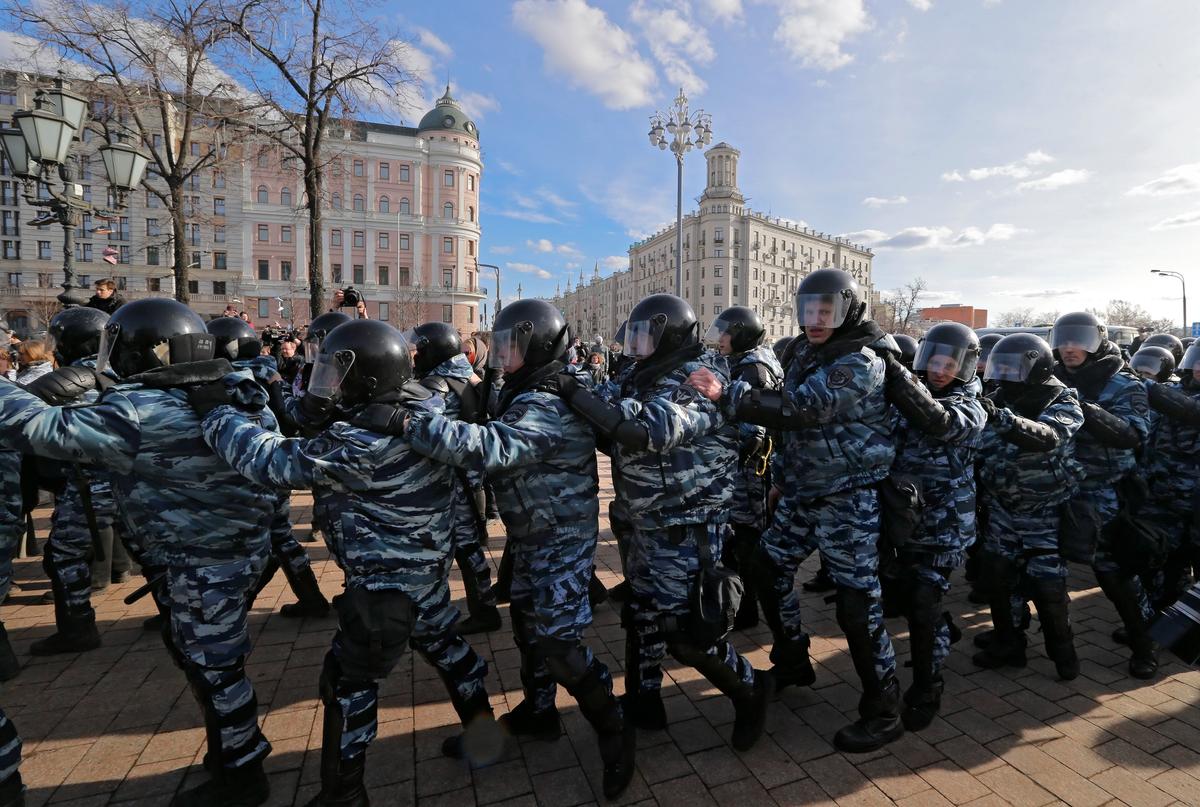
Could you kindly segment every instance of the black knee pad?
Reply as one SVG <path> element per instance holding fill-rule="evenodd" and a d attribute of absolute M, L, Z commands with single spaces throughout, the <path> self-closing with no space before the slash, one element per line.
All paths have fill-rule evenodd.
<path fill-rule="evenodd" d="M 352 587 L 336 600 L 339 617 L 339 630 L 342 642 L 342 652 L 339 662 L 346 677 L 358 679 L 376 679 L 385 677 L 402 655 L 408 644 L 416 618 L 416 608 L 411 599 L 402 592 L 392 589 L 370 590 L 360 587 Z"/>
<path fill-rule="evenodd" d="M 929 581 L 915 578 L 910 585 L 909 612 L 909 618 L 913 621 L 920 621 L 924 624 L 932 624 L 941 618 L 943 593 L 940 587 L 933 584 Z"/>
<path fill-rule="evenodd" d="M 668 652 L 680 663 L 693 667 L 699 667 L 707 657 L 706 648 L 701 648 L 692 637 L 682 630 L 673 630 L 664 635 Z"/>
<path fill-rule="evenodd" d="M 539 643 L 539 649 L 551 674 L 556 681 L 572 692 L 579 688 L 590 671 L 588 661 L 582 646 L 577 643 L 571 644 L 564 642 L 551 642 L 547 643 Z"/>
<path fill-rule="evenodd" d="M 997 592 L 1004 593 L 1015 591 L 1020 581 L 1020 570 L 1016 562 L 1012 559 L 991 551 L 984 550 L 979 555 L 980 574 L 979 581 L 987 592 L 994 594 Z"/>
<path fill-rule="evenodd" d="M 869 611 L 872 599 L 866 591 L 838 586 L 835 595 L 835 608 L 837 621 L 842 630 L 848 637 L 852 634 L 863 633 L 869 633 L 870 620 Z"/>

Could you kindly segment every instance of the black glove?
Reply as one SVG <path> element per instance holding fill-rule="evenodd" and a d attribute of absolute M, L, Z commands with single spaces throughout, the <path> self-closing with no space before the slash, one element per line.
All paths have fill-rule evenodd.
<path fill-rule="evenodd" d="M 187 393 L 189 403 L 198 416 L 202 419 L 217 407 L 232 403 L 232 399 L 228 388 L 222 379 L 189 387 Z"/>
<path fill-rule="evenodd" d="M 574 374 L 565 372 L 557 374 L 557 393 L 563 400 L 569 404 L 580 387 L 578 380 Z"/>
<path fill-rule="evenodd" d="M 894 354 L 888 351 L 885 351 L 880 354 L 885 364 L 885 378 L 888 380 L 893 380 L 898 377 L 902 377 L 907 371 L 901 362 L 896 358 Z"/>
<path fill-rule="evenodd" d="M 320 396 L 308 392 L 300 399 L 299 412 L 303 420 L 303 426 L 307 429 L 320 429 L 329 421 L 334 412 L 336 401 L 332 398 Z"/>
<path fill-rule="evenodd" d="M 994 420 L 999 410 L 999 408 L 991 398 L 981 396 L 980 401 L 989 422 Z"/>

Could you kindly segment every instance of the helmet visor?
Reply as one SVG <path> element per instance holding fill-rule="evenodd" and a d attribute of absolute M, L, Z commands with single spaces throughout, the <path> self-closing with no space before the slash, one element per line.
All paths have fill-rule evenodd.
<path fill-rule="evenodd" d="M 927 339 L 920 343 L 914 360 L 913 369 L 917 372 L 924 372 L 928 375 L 938 375 L 949 374 L 959 381 L 966 383 L 972 380 L 977 373 L 978 349 L 964 346 L 932 342 Z"/>
<path fill-rule="evenodd" d="M 306 337 L 303 343 L 304 353 L 304 359 L 307 364 L 313 364 L 317 361 L 320 351 L 321 340 L 319 336 L 313 334 Z"/>
<path fill-rule="evenodd" d="M 1200 363 L 1200 342 L 1196 342 L 1188 347 L 1178 368 L 1182 371 L 1195 371 Z"/>
<path fill-rule="evenodd" d="M 655 317 L 649 320 L 628 323 L 626 329 L 626 341 L 624 345 L 624 354 L 639 360 L 644 359 L 654 354 L 659 344 L 666 326 L 666 317 Z"/>
<path fill-rule="evenodd" d="M 97 356 L 96 372 L 101 373 L 111 369 L 111 354 L 119 336 L 120 324 L 107 324 L 101 333 Z"/>
<path fill-rule="evenodd" d="M 994 349 L 988 358 L 984 374 L 985 380 L 1023 382 L 1027 381 L 1037 360 L 1037 355 L 1031 356 L 1026 353 L 997 353 Z"/>
<path fill-rule="evenodd" d="M 802 327 L 838 328 L 843 324 L 848 314 L 851 302 L 848 296 L 840 294 L 808 294 L 797 292 L 795 299 L 795 313 L 797 324 Z"/>
<path fill-rule="evenodd" d="M 323 353 L 316 358 L 307 388 L 307 392 L 316 396 L 332 399 L 337 396 L 355 360 L 355 352 L 348 350 L 341 350 L 333 354 Z"/>
<path fill-rule="evenodd" d="M 704 342 L 708 345 L 714 347 L 720 347 L 721 337 L 727 334 L 732 335 L 736 334 L 736 329 L 740 329 L 742 323 L 718 318 L 713 323 L 707 331 L 704 338 Z"/>
<path fill-rule="evenodd" d="M 511 372 L 523 366 L 533 334 L 532 322 L 525 321 L 514 327 L 494 332 L 487 356 L 487 366 L 492 369 L 505 370 Z"/>
<path fill-rule="evenodd" d="M 1165 376 L 1169 376 L 1172 369 L 1169 365 L 1165 356 L 1158 355 L 1156 351 L 1138 351 L 1130 360 L 1130 366 L 1134 373 L 1143 378 L 1158 380 Z"/>
<path fill-rule="evenodd" d="M 1089 353 L 1094 353 L 1100 348 L 1102 341 L 1100 330 L 1095 325 L 1075 324 L 1067 324 L 1063 325 L 1054 325 L 1052 332 L 1052 348 L 1057 349 L 1066 348 L 1081 349 Z"/>

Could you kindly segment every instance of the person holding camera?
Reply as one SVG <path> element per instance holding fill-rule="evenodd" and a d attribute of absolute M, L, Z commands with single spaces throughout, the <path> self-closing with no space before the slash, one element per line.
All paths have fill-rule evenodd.
<path fill-rule="evenodd" d="M 334 303 L 329 311 L 336 311 L 341 308 L 349 307 L 355 309 L 358 319 L 369 319 L 365 303 L 361 293 L 352 286 L 337 290 L 334 294 Z"/>

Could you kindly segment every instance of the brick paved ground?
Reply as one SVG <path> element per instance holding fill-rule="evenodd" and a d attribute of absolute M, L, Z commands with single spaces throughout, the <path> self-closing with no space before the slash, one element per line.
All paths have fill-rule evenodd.
<path fill-rule="evenodd" d="M 949 659 L 942 716 L 928 729 L 870 755 L 847 756 L 833 750 L 831 736 L 854 712 L 858 696 L 854 674 L 830 606 L 818 595 L 803 598 L 819 674 L 814 689 L 786 691 L 773 706 L 766 737 L 749 753 L 734 752 L 728 743 L 733 711 L 727 701 L 692 671 L 667 665 L 668 731 L 640 735 L 640 771 L 621 804 L 698 805 L 889 804 L 1145 805 L 1200 804 L 1200 672 L 1164 658 L 1163 675 L 1149 684 L 1125 677 L 1125 652 L 1109 639 L 1116 616 L 1089 576 L 1078 575 L 1072 609 L 1083 673 L 1077 681 L 1059 684 L 1035 634 L 1025 671 L 979 671 L 970 664 L 970 636 L 987 626 L 987 618 L 956 589 L 949 605 L 968 633 Z M 25 737 L 24 775 L 33 805 L 166 804 L 173 792 L 198 777 L 204 736 L 199 711 L 156 636 L 142 633 L 140 622 L 152 613 L 149 601 L 126 607 L 121 601 L 138 583 L 111 588 L 95 599 L 105 646 L 91 653 L 47 659 L 30 659 L 27 645 L 51 631 L 53 607 L 40 601 L 46 585 L 37 560 L 22 560 L 17 571 L 19 586 L 0 610 L 25 669 L 0 690 L 0 700 Z M 368 770 L 375 805 L 541 804 L 556 807 L 597 802 L 599 763 L 590 730 L 568 698 L 559 696 L 568 735 L 554 743 L 515 745 L 498 765 L 474 770 L 439 756 L 440 742 L 455 729 L 455 715 L 430 667 L 409 656 L 381 688 L 380 737 L 371 749 Z M 317 679 L 333 621 L 285 621 L 274 612 L 291 597 L 280 574 L 259 599 L 250 621 L 256 644 L 249 666 L 258 694 L 263 728 L 275 747 L 269 761 L 274 805 L 304 804 L 317 790 L 320 731 Z M 518 658 L 508 633 L 501 631 L 475 642 L 492 667 L 489 685 L 498 712 L 519 702 Z M 610 669 L 620 670 L 624 641 L 615 612 L 607 604 L 598 609 L 590 641 Z M 320 544 L 307 544 L 327 595 L 338 592 L 342 577 Z M 738 636 L 737 644 L 757 665 L 768 666 L 766 629 Z M 619 562 L 605 524 L 601 576 L 609 586 L 619 581 Z M 297 496 L 297 528 L 307 532 L 311 498 Z M 907 653 L 903 622 L 890 622 L 900 655 Z M 496 562 L 504 539 L 494 524 L 491 556 Z M 815 569 L 815 558 L 805 565 L 803 580 Z"/>

